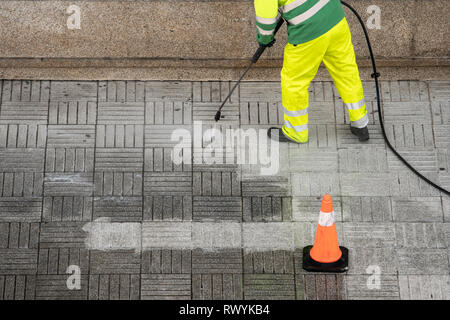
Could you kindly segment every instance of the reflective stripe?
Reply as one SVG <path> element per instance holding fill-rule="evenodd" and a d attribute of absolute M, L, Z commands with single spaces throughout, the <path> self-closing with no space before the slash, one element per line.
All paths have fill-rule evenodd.
<path fill-rule="evenodd" d="M 303 109 L 294 111 L 290 111 L 283 107 L 284 113 L 286 115 L 290 117 L 294 117 L 303 116 L 308 114 L 308 108 Z"/>
<path fill-rule="evenodd" d="M 257 28 L 258 32 L 262 35 L 266 35 L 269 36 L 274 34 L 275 29 L 269 30 L 265 30 L 261 28 L 258 25 Z"/>
<path fill-rule="evenodd" d="M 354 127 L 359 128 L 363 128 L 367 126 L 369 121 L 367 114 L 360 119 L 355 121 L 351 121 L 351 126 Z"/>
<path fill-rule="evenodd" d="M 298 126 L 293 126 L 289 121 L 285 119 L 284 122 L 284 126 L 288 128 L 293 129 L 298 132 L 300 132 L 304 131 L 308 129 L 308 125 L 307 124 Z"/>
<path fill-rule="evenodd" d="M 335 223 L 334 216 L 334 211 L 330 212 L 324 212 L 320 211 L 318 224 L 321 226 L 326 227 L 330 227 Z"/>
<path fill-rule="evenodd" d="M 359 101 L 354 103 L 344 103 L 347 109 L 350 110 L 357 110 L 361 108 L 365 105 L 365 100 L 363 99 Z"/>
<path fill-rule="evenodd" d="M 273 18 L 265 18 L 257 16 L 256 17 L 256 21 L 259 23 L 269 25 L 276 23 L 277 23 L 278 19 L 279 21 L 280 14 L 278 14 L 277 17 Z"/>
<path fill-rule="evenodd" d="M 294 1 L 286 5 L 280 7 L 280 11 L 284 13 L 286 13 L 296 8 L 306 2 L 308 0 L 294 0 Z"/>
<path fill-rule="evenodd" d="M 287 21 L 291 24 L 294 25 L 300 24 L 313 16 L 323 7 L 330 1 L 328 0 L 320 0 L 320 1 L 315 4 L 315 5 L 305 12 Z"/>

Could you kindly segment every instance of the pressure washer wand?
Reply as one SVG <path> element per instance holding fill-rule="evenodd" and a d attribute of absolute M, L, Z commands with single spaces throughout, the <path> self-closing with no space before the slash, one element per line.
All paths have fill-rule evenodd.
<path fill-rule="evenodd" d="M 230 91 L 229 93 L 222 103 L 217 112 L 215 116 L 215 120 L 216 122 L 220 120 L 221 116 L 221 111 L 226 102 L 229 98 L 235 89 L 250 69 L 254 63 L 256 63 L 267 47 L 268 46 L 259 46 L 259 47 L 253 56 L 249 65 L 236 83 Z M 274 34 L 274 36 L 283 24 L 284 23 L 284 19 L 280 17 L 280 19 L 275 29 Z"/>

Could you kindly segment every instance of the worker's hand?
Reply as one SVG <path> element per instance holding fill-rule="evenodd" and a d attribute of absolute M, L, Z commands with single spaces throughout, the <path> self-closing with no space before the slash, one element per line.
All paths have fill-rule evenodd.
<path fill-rule="evenodd" d="M 271 42 L 267 44 L 262 44 L 264 43 L 258 42 L 258 43 L 261 48 L 263 46 L 268 47 L 272 47 L 276 40 L 275 37 Z"/>

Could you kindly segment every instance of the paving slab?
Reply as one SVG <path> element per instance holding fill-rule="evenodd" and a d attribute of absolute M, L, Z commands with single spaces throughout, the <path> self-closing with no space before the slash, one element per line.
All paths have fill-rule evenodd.
<path fill-rule="evenodd" d="M 373 82 L 364 82 L 371 140 L 362 144 L 350 133 L 348 115 L 332 81 L 314 81 L 309 89 L 310 105 L 309 142 L 301 145 L 290 144 L 275 146 L 266 136 L 267 128 L 283 124 L 280 82 L 242 82 L 225 106 L 222 120 L 217 124 L 212 117 L 235 82 L 230 81 L 52 81 L 2 80 L 0 104 L 0 299 L 82 299 L 105 300 L 154 299 L 302 299 L 449 299 L 450 199 L 413 175 L 385 145 L 379 126 Z M 450 118 L 448 81 L 411 81 L 381 81 L 387 135 L 394 146 L 419 171 L 446 188 L 450 188 Z M 332 194 L 339 244 L 347 247 L 350 253 L 349 270 L 343 274 L 312 274 L 302 269 L 302 248 L 314 242 L 322 196 L 326 193 Z M 78 267 L 81 277 L 81 290 L 70 290 L 67 285 L 68 267 Z M 275 172 L 268 172 L 264 159 L 274 162 Z"/>

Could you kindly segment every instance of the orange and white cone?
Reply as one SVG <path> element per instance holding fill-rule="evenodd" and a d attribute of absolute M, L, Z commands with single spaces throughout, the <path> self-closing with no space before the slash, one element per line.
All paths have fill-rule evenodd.
<path fill-rule="evenodd" d="M 317 228 L 313 246 L 308 246 L 303 249 L 303 268 L 308 271 L 323 272 L 344 272 L 348 270 L 348 249 L 339 246 L 338 242 L 332 199 L 329 194 L 325 194 L 323 198 L 319 218 L 319 222 Z"/>

